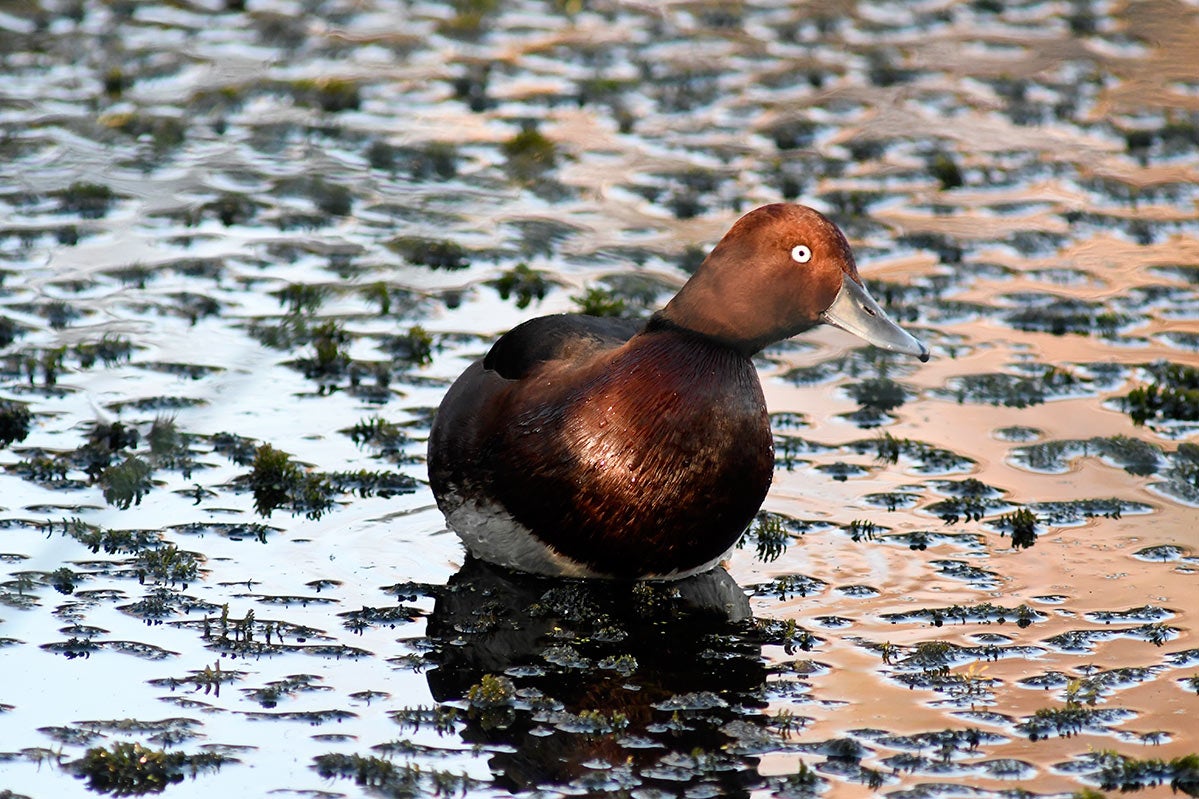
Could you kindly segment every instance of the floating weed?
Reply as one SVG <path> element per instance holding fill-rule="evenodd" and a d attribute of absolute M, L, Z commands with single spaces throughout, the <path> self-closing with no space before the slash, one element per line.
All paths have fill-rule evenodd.
<path fill-rule="evenodd" d="M 875 540 L 877 534 L 889 529 L 868 520 L 853 520 L 845 529 L 854 542 L 859 542 L 864 540 L 869 541 Z"/>
<path fill-rule="evenodd" d="M 627 309 L 625 301 L 616 295 L 611 289 L 596 286 L 592 286 L 585 289 L 584 294 L 570 297 L 577 307 L 579 313 L 587 315 L 605 317 L 619 317 L 624 315 Z"/>
<path fill-rule="evenodd" d="M 1121 409 L 1127 412 L 1135 425 L 1167 425 L 1171 423 L 1199 421 L 1199 368 L 1190 365 L 1165 362 L 1158 362 L 1144 367 L 1153 379 L 1152 383 L 1134 389 L 1120 400 Z"/>
<path fill-rule="evenodd" d="M 1016 725 L 1016 730 L 1025 735 L 1032 741 L 1044 740 L 1054 733 L 1063 738 L 1070 737 L 1085 731 L 1099 733 L 1110 732 L 1113 725 L 1136 715 L 1133 711 L 1117 708 L 1098 708 L 1067 704 L 1064 708 L 1042 708 Z"/>
<path fill-rule="evenodd" d="M 969 521 L 979 521 L 988 513 L 995 509 L 1009 506 L 1004 502 L 992 503 L 982 498 L 975 496 L 961 496 L 939 501 L 926 506 L 927 511 L 936 515 L 947 524 L 955 524 L 962 520 Z"/>
<path fill-rule="evenodd" d="M 1155 445 L 1132 437 L 1118 435 L 1109 437 L 1096 437 L 1088 439 L 1066 439 L 1046 441 L 1012 450 L 1011 458 L 1014 463 L 1033 471 L 1048 473 L 1063 473 L 1068 467 L 1068 462 L 1076 457 L 1096 456 L 1121 467 L 1130 474 L 1141 475 L 1152 475 L 1164 462 L 1162 450 Z"/>
<path fill-rule="evenodd" d="M 1095 334 L 1107 338 L 1113 338 L 1125 327 L 1137 321 L 1138 317 L 1111 311 L 1102 304 L 1079 299 L 1048 294 L 1026 294 L 1006 298 L 1026 307 L 1006 314 L 1004 321 L 1015 329 L 1028 332 L 1042 332 L 1060 336 L 1069 333 L 1081 335 Z M 1014 237 L 1011 243 L 1023 252 L 1033 253 L 1047 245 L 1056 246 L 1061 242 L 1045 233 L 1042 242 L 1032 234 Z"/>
<path fill-rule="evenodd" d="M 136 554 L 148 549 L 160 546 L 161 538 L 157 531 L 147 530 L 117 530 L 105 529 L 84 522 L 76 517 L 56 523 L 48 522 L 45 527 L 47 533 L 52 534 L 58 527 L 60 534 L 73 538 L 94 553 L 102 550 L 107 554 L 116 554 L 125 553 Z"/>
<path fill-rule="evenodd" d="M 964 561 L 953 559 L 939 559 L 930 561 L 929 565 L 937 569 L 940 575 L 970 583 L 981 590 L 993 590 L 999 586 L 999 575 L 994 572 L 975 566 Z"/>
<path fill-rule="evenodd" d="M 349 630 L 360 634 L 372 627 L 388 626 L 393 629 L 398 625 L 407 624 L 423 616 L 423 612 L 416 608 L 400 605 L 388 607 L 363 607 L 359 610 L 340 613 L 337 615 L 344 619 L 343 625 Z"/>
<path fill-rule="evenodd" d="M 33 417 L 26 404 L 12 400 L 0 399 L 0 448 L 7 447 L 12 443 L 24 441 L 28 436 Z"/>
<path fill-rule="evenodd" d="M 99 359 L 105 366 L 110 367 L 129 360 L 134 349 L 134 345 L 127 339 L 118 335 L 105 334 L 96 342 L 80 342 L 74 346 L 74 352 L 78 358 L 80 367 L 84 369 L 91 369 Z"/>
<path fill-rule="evenodd" d="M 119 464 L 105 468 L 97 478 L 103 490 L 103 494 L 107 503 L 124 511 L 134 504 L 140 505 L 141 499 L 149 492 L 153 485 L 150 478 L 152 471 L 151 465 L 139 457 L 131 455 Z"/>
<path fill-rule="evenodd" d="M 420 706 L 414 707 L 406 707 L 399 710 L 389 712 L 390 719 L 399 726 L 402 731 L 408 731 L 417 732 L 424 727 L 431 727 L 440 736 L 452 735 L 461 719 L 462 711 L 452 706 L 446 705 L 438 705 L 431 707 Z"/>
<path fill-rule="evenodd" d="M 166 416 L 156 416 L 146 437 L 152 461 L 159 466 L 181 468 L 184 479 L 190 479 L 190 471 L 193 464 L 190 454 L 188 437 L 180 432 L 174 418 Z"/>
<path fill-rule="evenodd" d="M 930 160 L 929 169 L 933 177 L 937 180 L 942 191 L 959 187 L 963 185 L 963 179 L 962 172 L 950 153 L 942 152 L 936 152 Z"/>
<path fill-rule="evenodd" d="M 808 464 L 808 460 L 799 456 L 828 452 L 831 448 L 825 445 L 814 442 L 801 436 L 781 434 L 776 433 L 773 437 L 775 448 L 775 462 L 776 468 L 782 468 L 791 471 L 797 466 Z"/>
<path fill-rule="evenodd" d="M 313 315 L 321 306 L 330 294 L 330 289 L 326 286 L 303 283 L 292 283 L 279 290 L 270 293 L 278 298 L 281 306 L 287 306 L 289 313 Z"/>
<path fill-rule="evenodd" d="M 909 492 L 882 492 L 867 494 L 862 497 L 864 503 L 892 512 L 898 509 L 907 509 L 915 506 L 920 501 L 920 494 Z"/>
<path fill-rule="evenodd" d="M 1086 519 L 1097 517 L 1119 519 L 1124 513 L 1145 514 L 1151 512 L 1152 508 L 1145 504 L 1117 498 L 1100 499 L 1097 498 L 1067 501 L 1030 503 L 1029 508 L 1035 511 L 1048 524 L 1054 526 L 1064 526 L 1082 524 Z"/>
<path fill-rule="evenodd" d="M 380 345 L 392 358 L 404 364 L 424 366 L 432 362 L 434 343 L 433 336 L 420 326 L 412 326 L 405 334 L 387 337 Z"/>
<path fill-rule="evenodd" d="M 1089 382 L 1069 371 L 1058 367 L 1046 366 L 1039 376 L 1022 376 L 999 372 L 959 376 L 949 379 L 945 388 L 933 391 L 935 395 L 947 399 L 954 399 L 960 403 L 981 403 L 1007 407 L 1022 408 L 1043 403 L 1051 399 L 1079 396 L 1090 392 Z"/>
<path fill-rule="evenodd" d="M 861 439 L 844 445 L 849 449 L 860 454 L 874 454 L 877 460 L 883 463 L 896 463 L 901 455 L 914 462 L 914 470 L 926 474 L 946 474 L 967 471 L 976 463 L 973 459 L 960 455 L 949 450 L 920 441 L 908 439 L 898 439 L 885 432 L 881 437 L 873 439 Z"/>
<path fill-rule="evenodd" d="M 539 132 L 535 126 L 526 126 L 512 138 L 502 144 L 501 150 L 507 160 L 505 167 L 510 178 L 519 183 L 528 183 L 542 176 L 545 172 L 554 168 L 558 157 L 557 148 L 554 142 Z"/>
<path fill-rule="evenodd" d="M 317 107 L 329 113 L 358 109 L 361 101 L 359 85 L 354 81 L 342 78 L 326 77 L 312 80 L 305 79 L 293 82 L 289 87 L 291 96 L 298 105 Z"/>
<path fill-rule="evenodd" d="M 403 448 L 409 441 L 407 433 L 397 424 L 378 416 L 374 416 L 360 421 L 351 428 L 339 431 L 349 436 L 355 445 L 369 447 L 388 457 L 396 457 L 401 453 Z"/>
<path fill-rule="evenodd" d="M 345 348 L 352 338 L 335 321 L 326 321 L 311 329 L 311 342 L 315 351 L 315 357 L 298 359 L 296 363 L 308 379 L 328 379 L 342 376 L 350 364 L 350 358 Z"/>
<path fill-rule="evenodd" d="M 331 753 L 315 757 L 313 768 L 325 779 L 351 779 L 357 784 L 365 787 L 382 796 L 407 797 L 426 795 L 451 796 L 458 794 L 465 795 L 468 789 L 475 786 L 477 782 L 466 775 L 433 769 L 422 769 L 418 764 L 398 763 L 378 757 L 353 754 Z"/>
<path fill-rule="evenodd" d="M 453 271 L 465 269 L 470 266 L 470 253 L 462 246 L 453 241 L 412 236 L 401 236 L 388 242 L 387 247 L 398 254 L 411 264 L 415 265 L 426 266 L 432 269 Z"/>
<path fill-rule="evenodd" d="M 86 219 L 97 219 L 106 216 L 110 209 L 117 199 L 117 194 L 106 185 L 86 182 L 77 182 L 72 184 L 66 189 L 57 193 L 60 203 L 60 210 L 64 213 L 71 213 L 76 214 Z"/>
<path fill-rule="evenodd" d="M 543 300 L 549 288 L 557 282 L 546 277 L 547 272 L 531 269 L 526 263 L 520 263 L 490 283 L 497 291 L 504 301 L 515 295 L 516 308 L 525 309 L 534 299 Z"/>
<path fill-rule="evenodd" d="M 1179 545 L 1166 544 L 1164 545 L 1156 545 L 1140 549 L 1133 553 L 1133 557 L 1146 561 L 1165 562 L 1174 562 L 1192 559 L 1189 549 Z"/>
<path fill-rule="evenodd" d="M 413 180 L 421 181 L 433 179 L 448 180 L 457 175 L 460 155 L 457 147 L 453 143 L 433 141 L 419 147 L 410 148 L 403 154 L 408 173 Z"/>
<path fill-rule="evenodd" d="M 87 780 L 88 790 L 125 797 L 163 792 L 167 786 L 182 781 L 185 775 L 196 776 L 199 772 L 219 769 L 225 762 L 237 762 L 225 755 L 217 753 L 188 754 L 150 749 L 139 743 L 118 742 L 107 748 L 100 747 L 89 749 L 83 758 L 67 765 L 78 777 Z"/>
<path fill-rule="evenodd" d="M 1031 608 L 1025 603 L 1011 609 L 985 602 L 975 605 L 955 605 L 939 608 L 926 608 L 918 610 L 882 614 L 881 618 L 893 624 L 904 622 L 905 623 L 923 620 L 935 627 L 940 627 L 947 622 L 965 623 L 997 624 L 1002 625 L 1011 620 L 1020 628 L 1027 628 L 1035 622 L 1043 621 L 1049 616 L 1045 613 Z"/>
<path fill-rule="evenodd" d="M 175 545 L 170 544 L 152 549 L 145 549 L 138 553 L 136 566 L 139 582 L 150 581 L 155 584 L 173 585 L 180 582 L 185 591 L 188 583 L 194 581 L 198 576 L 201 557 L 193 553 L 178 549 Z"/>
<path fill-rule="evenodd" d="M 994 522 L 994 526 L 1006 536 L 1010 532 L 1012 547 L 1016 549 L 1028 548 L 1034 545 L 1038 535 L 1037 529 L 1039 519 L 1029 508 L 1020 508 L 1012 512 L 1004 515 Z"/>
<path fill-rule="evenodd" d="M 275 449 L 268 444 L 263 444 L 257 448 L 250 473 L 247 480 L 255 500 L 255 509 L 259 514 L 268 518 L 275 509 L 286 505 L 293 513 L 303 513 L 313 519 L 317 519 L 332 506 L 331 489 L 322 475 L 305 473 L 285 452 Z"/>
<path fill-rule="evenodd" d="M 1182 755 L 1167 761 L 1159 759 L 1140 759 L 1110 750 L 1089 751 L 1072 762 L 1058 764 L 1056 768 L 1065 772 L 1080 773 L 1097 782 L 1102 790 L 1117 790 L 1121 792 L 1131 792 L 1168 784 L 1174 792 L 1180 792 L 1192 796 L 1199 795 L 1199 754 Z"/>
<path fill-rule="evenodd" d="M 763 635 L 767 643 L 782 646 L 786 655 L 793 655 L 798 651 L 810 651 L 821 639 L 800 626 L 795 619 L 778 620 L 774 619 L 755 619 L 755 623 L 759 632 Z"/>
<path fill-rule="evenodd" d="M 289 698 L 297 694 L 326 691 L 332 690 L 329 686 L 315 684 L 323 679 L 319 676 L 306 674 L 289 675 L 284 679 L 272 681 L 259 688 L 244 688 L 240 691 L 248 698 L 260 704 L 263 708 L 274 709 L 282 698 Z"/>
<path fill-rule="evenodd" d="M 780 601 L 785 601 L 792 597 L 802 597 L 815 596 L 827 590 L 829 584 L 817 578 L 799 574 L 780 576 L 767 583 L 758 584 L 749 587 L 755 596 L 774 596 Z"/>
<path fill-rule="evenodd" d="M 765 563 L 774 561 L 786 550 L 790 542 L 791 534 L 784 524 L 784 518 L 777 514 L 765 512 L 759 514 L 750 528 L 737 543 L 737 548 L 743 548 L 747 542 L 752 541 L 755 546 L 755 553 L 758 560 Z"/>
<path fill-rule="evenodd" d="M 245 678 L 249 672 L 222 669 L 219 658 L 212 666 L 206 666 L 201 670 L 191 670 L 186 677 L 175 677 L 157 678 L 147 681 L 152 685 L 168 688 L 172 691 L 181 686 L 192 685 L 194 693 L 202 690 L 204 694 L 219 697 L 222 685 L 237 682 Z"/>

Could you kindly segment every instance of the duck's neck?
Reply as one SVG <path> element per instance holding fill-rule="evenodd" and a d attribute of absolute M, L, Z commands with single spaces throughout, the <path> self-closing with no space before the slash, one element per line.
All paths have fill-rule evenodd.
<path fill-rule="evenodd" d="M 645 331 L 650 333 L 659 332 L 670 332 L 684 336 L 698 338 L 709 344 L 730 349 L 746 357 L 751 357 L 763 348 L 774 341 L 774 337 L 768 337 L 764 340 L 747 340 L 733 336 L 728 330 L 716 325 L 709 325 L 694 327 L 679 323 L 673 319 L 669 306 L 653 314 L 646 325 Z"/>

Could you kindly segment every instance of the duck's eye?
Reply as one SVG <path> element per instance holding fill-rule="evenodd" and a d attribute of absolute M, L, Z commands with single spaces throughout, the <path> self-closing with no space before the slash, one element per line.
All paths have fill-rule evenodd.
<path fill-rule="evenodd" d="M 805 263 L 809 262 L 812 256 L 812 251 L 808 246 L 801 244 L 792 248 L 791 253 L 793 260 L 799 263 Z"/>

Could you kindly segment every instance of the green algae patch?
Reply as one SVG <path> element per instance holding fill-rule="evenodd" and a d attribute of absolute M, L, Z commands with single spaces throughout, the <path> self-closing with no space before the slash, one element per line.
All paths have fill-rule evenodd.
<path fill-rule="evenodd" d="M 435 769 L 423 768 L 416 764 L 397 762 L 376 756 L 367 756 L 356 754 L 331 753 L 315 757 L 313 767 L 322 778 L 329 779 L 348 779 L 378 795 L 397 797 L 412 797 L 425 795 L 446 796 L 465 795 L 470 788 L 480 786 L 479 782 L 464 774 Z"/>
<path fill-rule="evenodd" d="M 963 403 L 975 403 L 1017 408 L 1022 408 L 1040 404 L 1053 399 L 1088 395 L 1094 391 L 1090 381 L 1067 369 L 1046 365 L 1039 365 L 1037 374 L 1024 376 L 1000 372 L 967 375 L 951 378 L 943 389 L 935 390 L 933 395 Z"/>
<path fill-rule="evenodd" d="M 276 449 L 269 444 L 263 444 L 257 449 L 247 481 L 254 496 L 255 508 L 259 515 L 269 518 L 273 511 L 281 507 L 287 507 L 293 514 L 302 513 L 313 519 L 319 519 L 333 504 L 331 497 L 332 490 L 327 481 L 320 475 L 307 473 L 284 452 Z"/>
<path fill-rule="evenodd" d="M 592 316 L 607 317 L 620 317 L 625 315 L 627 311 L 627 302 L 611 289 L 599 286 L 592 286 L 585 289 L 583 294 L 570 297 L 576 307 L 578 313 Z"/>
<path fill-rule="evenodd" d="M 1102 790 L 1126 792 L 1132 792 L 1168 784 L 1174 793 L 1180 792 L 1188 796 L 1199 796 L 1199 754 L 1189 754 L 1166 760 L 1155 758 L 1142 759 L 1109 750 L 1087 752 L 1077 760 L 1056 765 L 1057 769 L 1065 772 L 1081 774 L 1098 783 Z"/>
<path fill-rule="evenodd" d="M 527 308 L 534 299 L 538 301 L 543 300 L 551 286 L 557 285 L 557 281 L 550 279 L 545 271 L 531 269 L 526 263 L 520 263 L 490 283 L 504 301 L 514 297 L 516 308 L 521 309 Z"/>
<path fill-rule="evenodd" d="M 528 126 L 502 144 L 501 150 L 506 159 L 505 168 L 510 178 L 519 183 L 528 183 L 538 179 L 556 166 L 559 155 L 556 144 L 534 127 Z"/>
<path fill-rule="evenodd" d="M 181 782 L 185 776 L 195 777 L 202 772 L 217 770 L 226 762 L 237 762 L 226 755 L 215 753 L 188 754 L 148 748 L 137 742 L 118 742 L 110 746 L 89 749 L 83 758 L 67 765 L 78 777 L 86 780 L 88 789 L 99 793 L 120 796 L 136 796 L 162 792 L 170 785 Z"/>
<path fill-rule="evenodd" d="M 1137 426 L 1148 425 L 1154 427 L 1179 422 L 1199 422 L 1199 368 L 1190 365 L 1165 362 L 1158 362 L 1144 367 L 1153 382 L 1134 389 L 1120 400 L 1121 409 L 1125 411 Z"/>
<path fill-rule="evenodd" d="M 76 214 L 85 219 L 98 219 L 107 215 L 112 206 L 119 197 L 108 185 L 86 182 L 76 182 L 57 193 L 60 203 L 60 209 L 63 213 Z"/>
<path fill-rule="evenodd" d="M 1088 439 L 1062 439 L 1043 442 L 1013 449 L 1011 453 L 1012 462 L 1032 471 L 1054 474 L 1067 472 L 1069 461 L 1079 457 L 1097 457 L 1134 475 L 1145 476 L 1156 474 L 1167 462 L 1162 450 L 1156 445 L 1131 437 L 1118 435 L 1109 437 L 1095 437 Z"/>
<path fill-rule="evenodd" d="M 26 404 L 10 400 L 0 400 L 0 448 L 6 447 L 15 442 L 20 442 L 25 440 L 29 434 L 33 416 Z"/>
<path fill-rule="evenodd" d="M 288 454 L 264 443 L 257 448 L 249 473 L 238 478 L 235 485 L 247 488 L 254 494 L 255 509 L 260 515 L 269 518 L 276 509 L 283 508 L 289 510 L 293 515 L 302 514 L 313 520 L 319 519 L 333 507 L 335 494 L 354 493 L 361 497 L 379 496 L 385 498 L 416 490 L 417 484 L 413 477 L 397 472 L 361 470 L 338 472 L 309 471 L 291 459 Z"/>
<path fill-rule="evenodd" d="M 431 269 L 453 271 L 465 269 L 470 266 L 470 252 L 461 245 L 449 240 L 428 238 L 417 236 L 401 236 L 387 242 L 387 247 L 413 265 L 426 266 Z"/>

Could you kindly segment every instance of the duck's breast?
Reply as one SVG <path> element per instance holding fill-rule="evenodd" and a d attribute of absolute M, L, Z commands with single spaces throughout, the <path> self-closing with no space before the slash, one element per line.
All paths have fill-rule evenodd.
<path fill-rule="evenodd" d="M 491 465 L 493 492 L 515 519 L 553 549 L 601 573 L 638 576 L 683 571 L 709 562 L 726 552 L 755 514 L 769 486 L 773 467 L 773 449 L 762 391 L 752 362 L 743 355 L 695 337 L 673 332 L 640 335 L 615 352 L 586 366 L 552 363 L 529 377 L 509 398 L 508 423 L 489 437 L 480 454 Z"/>

